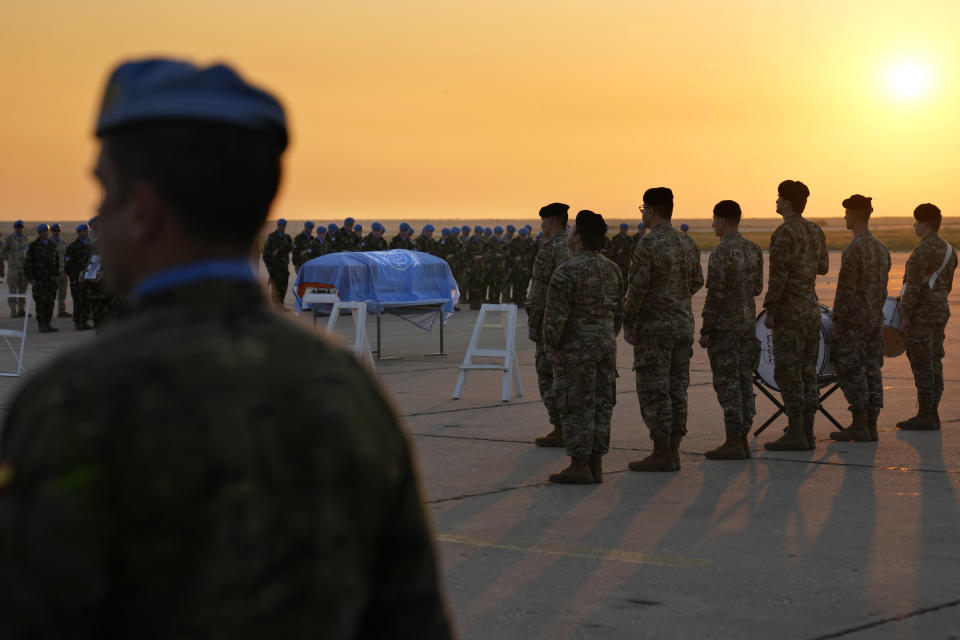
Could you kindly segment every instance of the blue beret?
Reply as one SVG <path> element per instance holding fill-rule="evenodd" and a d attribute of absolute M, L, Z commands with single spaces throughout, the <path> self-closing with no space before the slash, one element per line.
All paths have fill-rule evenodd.
<path fill-rule="evenodd" d="M 525 236 L 530 232 L 525 228 L 527 227 L 522 227 L 518 230 L 518 234 L 521 236 Z"/>
<path fill-rule="evenodd" d="M 25 225 L 24 224 L 22 220 L 18 220 L 13 223 L 13 227 L 16 228 L 21 228 Z"/>
<path fill-rule="evenodd" d="M 401 222 L 399 228 L 401 231 L 405 231 L 411 229 L 410 225 L 406 222 Z"/>
<path fill-rule="evenodd" d="M 506 228 L 507 231 L 512 233 L 516 231 L 516 229 L 513 224 L 508 224 Z"/>
<path fill-rule="evenodd" d="M 474 228 L 474 232 L 479 233 L 483 233 L 484 230 L 482 226 L 476 225 Z"/>
<path fill-rule="evenodd" d="M 468 225 L 464 225 L 461 227 L 461 231 L 465 234 L 469 234 L 470 230 L 470 228 Z"/>
<path fill-rule="evenodd" d="M 680 228 L 682 231 L 686 231 L 689 230 L 689 225 L 685 223 L 681 224 Z"/>
<path fill-rule="evenodd" d="M 318 235 L 327 233 L 327 228 L 321 225 L 317 229 L 317 233 Z"/>
<path fill-rule="evenodd" d="M 280 226 L 285 226 L 287 223 L 286 219 L 282 218 L 279 218 L 276 222 L 277 225 Z"/>
<path fill-rule="evenodd" d="M 441 235 L 449 235 L 450 233 L 450 229 L 446 227 L 443 227 L 441 230 Z"/>
<path fill-rule="evenodd" d="M 281 105 L 272 95 L 247 83 L 231 68 L 223 64 L 200 68 L 189 62 L 166 59 L 148 59 L 120 64 L 113 72 L 105 90 L 96 127 L 97 137 L 127 125 L 152 121 L 179 120 L 217 122 L 275 134 L 283 149 L 287 144 L 287 131 L 285 115 Z"/>
<path fill-rule="evenodd" d="M 328 231 L 331 232 L 335 232 L 339 229 L 336 223 L 330 223 L 327 227 Z"/>
<path fill-rule="evenodd" d="M 459 226 L 453 226 L 450 230 L 451 235 L 459 235 L 461 230 Z"/>
<path fill-rule="evenodd" d="M 344 226 L 349 228 L 354 226 L 353 225 L 355 224 L 355 220 L 351 217 L 349 217 L 344 220 Z"/>
<path fill-rule="evenodd" d="M 356 231 L 362 231 L 362 228 L 363 230 L 362 224 L 357 223 L 359 224 L 355 224 L 353 228 L 355 232 Z"/>
<path fill-rule="evenodd" d="M 622 223 L 618 226 L 621 230 L 625 230 L 629 228 L 629 227 L 628 223 Z"/>
<path fill-rule="evenodd" d="M 304 224 L 304 228 L 308 228 L 311 229 L 315 227 L 315 224 L 311 221 L 306 221 Z"/>
<path fill-rule="evenodd" d="M 48 225 L 44 223 L 42 223 L 38 225 L 36 229 L 38 233 L 48 231 Z"/>
<path fill-rule="evenodd" d="M 83 223 L 82 223 L 76 227 L 76 231 L 78 232 L 87 231 L 89 228 L 87 224 Z"/>
<path fill-rule="evenodd" d="M 492 235 L 493 232 L 491 228 L 490 227 L 486 227 L 483 231 L 485 235 Z"/>
<path fill-rule="evenodd" d="M 55 230 L 57 231 L 61 230 L 61 227 L 59 223 L 53 223 L 50 227 L 51 230 Z"/>
<path fill-rule="evenodd" d="M 426 232 L 430 232 L 435 231 L 435 227 L 431 224 L 428 224 L 423 227 L 423 231 Z"/>
<path fill-rule="evenodd" d="M 372 229 L 377 231 L 384 230 L 384 228 L 382 224 L 378 222 L 374 222 L 371 226 Z"/>
<path fill-rule="evenodd" d="M 638 224 L 638 229 L 640 230 L 644 230 L 645 228 L 645 224 L 641 222 L 639 223 Z"/>
<path fill-rule="evenodd" d="M 493 230 L 495 234 L 496 233 L 503 233 L 503 231 L 504 231 L 502 227 L 498 225 L 499 226 L 495 226 Z"/>

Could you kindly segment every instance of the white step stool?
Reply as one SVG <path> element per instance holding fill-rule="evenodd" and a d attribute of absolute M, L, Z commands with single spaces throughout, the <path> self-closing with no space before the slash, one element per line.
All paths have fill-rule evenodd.
<path fill-rule="evenodd" d="M 8 371 L 0 372 L 0 376 L 11 377 L 16 377 L 25 371 L 23 364 L 23 357 L 30 313 L 31 299 L 25 294 L 0 294 L 0 298 L 5 299 L 25 298 L 25 306 L 22 330 L 16 330 L 0 329 L 0 338 L 11 353 L 16 361 L 16 369 L 13 371 Z M 19 347 L 15 348 L 10 339 L 19 339 Z"/>
<path fill-rule="evenodd" d="M 503 372 L 501 400 L 505 402 L 509 401 L 511 384 L 517 397 L 523 397 L 523 390 L 519 372 L 519 365 L 516 347 L 517 306 L 513 304 L 483 304 L 479 312 L 472 336 L 463 363 L 459 366 L 460 371 L 453 395 L 453 399 L 459 399 L 467 374 L 471 370 L 499 370 Z M 494 328 L 505 328 L 505 349 L 480 349 L 478 345 L 481 332 L 485 327 Z M 488 313 L 499 313 L 503 321 L 501 325 L 485 325 L 484 321 Z M 473 357 L 503 358 L 503 363 L 474 363 Z"/>

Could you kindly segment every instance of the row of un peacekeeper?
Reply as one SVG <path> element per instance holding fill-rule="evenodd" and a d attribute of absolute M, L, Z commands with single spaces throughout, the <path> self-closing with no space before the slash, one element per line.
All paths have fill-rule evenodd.
<path fill-rule="evenodd" d="M 705 453 L 708 459 L 739 460 L 750 458 L 749 433 L 755 413 L 753 378 L 760 356 L 755 299 L 763 290 L 763 254 L 758 245 L 739 235 L 740 207 L 735 201 L 723 200 L 714 207 L 713 229 L 721 241 L 710 255 L 705 283 L 698 249 L 693 239 L 672 226 L 673 193 L 660 186 L 643 194 L 643 221 L 650 231 L 636 246 L 626 273 L 599 254 L 606 228 L 601 215 L 581 210 L 572 234 L 565 233 L 568 206 L 558 202 L 540 209 L 546 239 L 535 260 L 528 311 L 529 338 L 536 343 L 536 367 L 540 390 L 553 430 L 535 441 L 538 446 L 565 447 L 571 465 L 548 479 L 555 483 L 582 484 L 602 482 L 602 457 L 609 449 L 611 419 L 616 399 L 616 336 L 623 329 L 625 340 L 633 346 L 637 396 L 654 448 L 650 455 L 629 465 L 631 471 L 675 471 L 680 469 L 679 446 L 687 431 L 687 391 L 695 330 L 690 297 L 706 284 L 700 346 L 707 349 L 726 434 L 723 444 Z M 769 450 L 814 450 L 814 420 L 820 404 L 817 365 L 822 310 L 815 290 L 817 276 L 828 273 L 829 260 L 824 233 L 816 224 L 802 217 L 810 190 L 800 181 L 787 180 L 779 185 L 776 210 L 785 220 L 772 234 L 763 321 L 772 334 L 775 378 L 789 423 L 783 436 L 764 445 Z M 868 230 L 873 200 L 858 194 L 842 201 L 847 229 L 854 235 L 842 253 L 833 313 L 832 359 L 854 420 L 848 428 L 829 434 L 832 440 L 865 442 L 878 441 L 877 422 L 883 403 L 883 321 L 891 259 L 888 248 Z M 904 430 L 939 430 L 938 406 L 943 392 L 944 329 L 950 314 L 948 299 L 957 262 L 956 251 L 937 234 L 942 221 L 940 209 L 929 203 L 916 207 L 914 231 L 921 240 L 907 261 L 900 303 L 901 328 L 917 391 L 918 415 L 896 424 Z"/>
<path fill-rule="evenodd" d="M 98 273 L 95 279 L 85 279 L 84 274 L 92 255 L 97 255 L 95 239 L 90 237 L 91 226 L 82 223 L 76 227 L 77 238 L 70 243 L 61 237 L 60 223 L 40 224 L 36 227 L 37 238 L 32 240 L 25 234 L 23 220 L 13 223 L 13 232 L 5 237 L 0 245 L 0 276 L 5 277 L 10 294 L 27 294 L 28 286 L 32 288 L 39 331 L 44 333 L 59 331 L 52 323 L 54 308 L 58 309 L 57 318 L 72 318 L 77 330 L 88 330 L 94 328 L 88 321 L 93 321 L 98 328 L 111 313 L 114 297 L 104 292 Z M 26 314 L 26 299 L 10 297 L 8 301 L 12 318 L 23 318 Z M 73 313 L 68 312 L 66 306 L 68 283 L 73 302 Z"/>

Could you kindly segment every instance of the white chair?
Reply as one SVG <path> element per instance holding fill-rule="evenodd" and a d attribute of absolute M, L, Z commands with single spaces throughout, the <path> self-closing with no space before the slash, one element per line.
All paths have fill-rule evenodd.
<path fill-rule="evenodd" d="M 463 363 L 459 366 L 460 371 L 453 395 L 453 399 L 459 399 L 465 382 L 467 373 L 472 370 L 498 370 L 503 372 L 501 399 L 504 403 L 510 399 L 511 384 L 517 397 L 523 397 L 523 390 L 519 372 L 519 365 L 516 347 L 517 305 L 513 304 L 483 304 L 479 312 L 472 336 Z M 481 349 L 478 345 L 483 328 L 503 328 L 505 335 L 505 349 Z M 503 321 L 501 325 L 486 325 L 484 322 L 488 314 L 499 313 Z M 502 363 L 477 363 L 472 360 L 476 357 L 493 358 L 502 358 Z"/>
<path fill-rule="evenodd" d="M 23 363 L 23 357 L 30 313 L 30 309 L 31 299 L 25 294 L 0 294 L 0 299 L 19 298 L 25 298 L 25 307 L 22 330 L 10 329 L 0 329 L 0 337 L 16 361 L 16 371 L 0 372 L 0 376 L 12 377 L 16 377 L 22 374 L 25 370 Z M 19 346 L 15 347 L 11 342 L 11 339 L 19 339 Z"/>

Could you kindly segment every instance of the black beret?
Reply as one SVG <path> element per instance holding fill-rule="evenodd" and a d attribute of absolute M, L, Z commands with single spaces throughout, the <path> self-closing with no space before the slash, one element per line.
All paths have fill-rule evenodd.
<path fill-rule="evenodd" d="M 810 192 L 806 185 L 800 181 L 788 180 L 784 180 L 778 187 L 778 195 L 792 202 L 795 200 L 804 200 L 809 197 Z"/>
<path fill-rule="evenodd" d="M 934 223 L 939 224 L 942 220 L 941 210 L 936 206 L 930 203 L 925 203 L 916 207 L 914 214 L 915 219 L 920 222 Z"/>
<path fill-rule="evenodd" d="M 647 189 L 643 195 L 643 203 L 647 205 L 656 206 L 668 206 L 673 204 L 674 198 L 671 189 L 666 187 L 658 187 Z"/>
<path fill-rule="evenodd" d="M 716 204 L 713 210 L 713 215 L 720 218 L 738 220 L 741 218 L 742 212 L 739 204 L 732 200 L 723 200 Z"/>
<path fill-rule="evenodd" d="M 577 232 L 583 235 L 592 236 L 602 235 L 606 233 L 607 227 L 602 215 L 596 213 L 589 210 L 582 210 L 577 214 L 576 221 L 576 228 Z"/>
<path fill-rule="evenodd" d="M 872 198 L 864 196 L 860 194 L 855 194 L 843 200 L 842 205 L 844 209 L 848 209 L 860 211 L 873 211 L 872 202 Z"/>
<path fill-rule="evenodd" d="M 542 218 L 557 217 L 563 217 L 568 215 L 569 205 L 561 203 L 552 203 L 541 208 L 538 215 Z"/>

